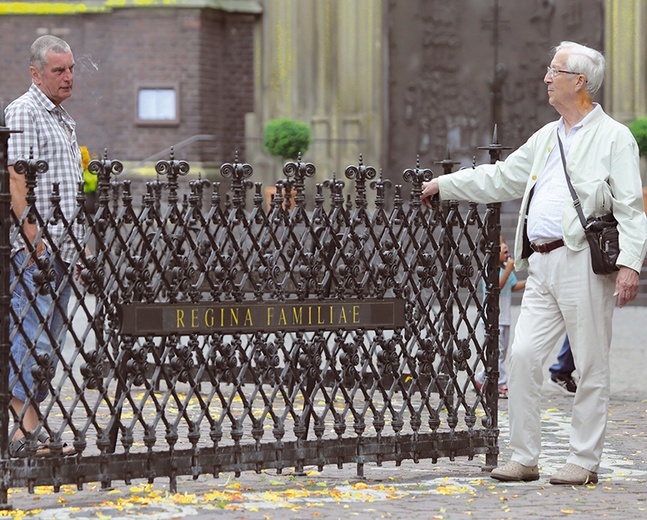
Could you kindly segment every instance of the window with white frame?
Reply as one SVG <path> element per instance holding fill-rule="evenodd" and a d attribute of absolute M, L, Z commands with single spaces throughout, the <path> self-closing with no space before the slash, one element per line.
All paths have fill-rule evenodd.
<path fill-rule="evenodd" d="M 137 87 L 137 123 L 149 125 L 175 125 L 179 123 L 179 87 L 177 84 L 165 85 L 139 84 Z"/>

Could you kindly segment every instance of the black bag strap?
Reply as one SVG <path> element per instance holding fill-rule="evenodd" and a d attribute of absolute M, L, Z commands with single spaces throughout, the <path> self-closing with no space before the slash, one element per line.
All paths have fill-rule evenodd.
<path fill-rule="evenodd" d="M 567 171 L 565 155 L 562 142 L 558 131 L 557 133 L 557 137 L 559 145 L 563 167 L 565 176 L 569 190 L 573 199 L 573 204 L 577 212 L 580 221 L 583 228 L 586 229 L 587 227 L 587 222 L 582 210 L 579 198 L 573 186 Z"/>

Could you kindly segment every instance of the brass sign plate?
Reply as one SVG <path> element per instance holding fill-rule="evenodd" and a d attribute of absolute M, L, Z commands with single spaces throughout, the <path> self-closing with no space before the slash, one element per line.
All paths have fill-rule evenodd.
<path fill-rule="evenodd" d="M 315 301 L 216 303 L 183 303 L 179 304 L 159 303 L 136 303 L 119 305 L 120 333 L 138 336 L 178 334 L 245 333 L 282 331 L 286 332 L 328 330 L 355 328 L 375 329 L 380 328 L 391 329 L 405 326 L 405 300 L 394 299 L 341 301 Z"/>

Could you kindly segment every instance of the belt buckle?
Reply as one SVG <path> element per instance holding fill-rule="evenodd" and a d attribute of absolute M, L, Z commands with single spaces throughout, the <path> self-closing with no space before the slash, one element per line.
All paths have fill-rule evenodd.
<path fill-rule="evenodd" d="M 552 251 L 555 249 L 564 245 L 563 239 L 556 239 L 552 241 L 540 244 L 536 244 L 532 243 L 530 245 L 532 250 L 536 252 L 544 254 Z"/>

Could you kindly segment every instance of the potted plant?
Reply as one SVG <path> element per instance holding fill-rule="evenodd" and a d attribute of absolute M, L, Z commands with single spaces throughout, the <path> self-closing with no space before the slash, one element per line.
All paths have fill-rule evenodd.
<path fill-rule="evenodd" d="M 311 140 L 311 132 L 307 123 L 284 118 L 282 119 L 272 119 L 267 122 L 264 129 L 263 138 L 263 148 L 270 154 L 283 160 L 290 159 L 296 160 L 300 154 L 303 155 L 308 150 Z"/>
<path fill-rule="evenodd" d="M 311 133 L 310 128 L 306 123 L 285 118 L 279 119 L 272 119 L 267 122 L 264 129 L 263 138 L 263 146 L 264 150 L 273 156 L 280 158 L 283 162 L 289 159 L 296 160 L 308 150 L 311 140 Z M 276 192 L 276 187 L 271 187 L 267 186 L 265 190 L 265 194 L 268 205 L 270 208 L 270 203 Z"/>

